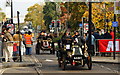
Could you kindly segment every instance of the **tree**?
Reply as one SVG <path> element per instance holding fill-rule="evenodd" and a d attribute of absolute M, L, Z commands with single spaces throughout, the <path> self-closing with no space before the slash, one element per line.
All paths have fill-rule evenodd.
<path fill-rule="evenodd" d="M 6 16 L 4 12 L 0 12 L 0 17 L 0 21 L 4 21 L 2 20 L 5 19 Z M 0 7 L 0 11 L 2 10 Z"/>
<path fill-rule="evenodd" d="M 27 9 L 28 12 L 25 17 L 25 21 L 32 22 L 33 26 L 37 29 L 37 26 L 40 25 L 41 27 L 41 29 L 45 29 L 46 28 L 44 24 L 43 16 L 44 16 L 42 12 L 43 8 L 44 7 L 38 4 L 36 4 L 32 6 Z"/>
<path fill-rule="evenodd" d="M 67 10 L 67 12 L 64 12 L 70 17 L 67 19 L 67 23 L 69 27 L 71 27 L 72 30 L 75 30 L 79 28 L 78 25 L 79 27 L 79 23 L 83 20 L 81 20 L 84 13 L 88 8 L 87 7 L 85 3 L 86 2 L 66 2 L 64 5 L 64 6 Z M 65 10 L 64 9 L 64 11 L 65 11 Z"/>
<path fill-rule="evenodd" d="M 43 10 L 44 16 L 45 24 L 47 27 L 48 28 L 52 20 L 57 20 L 58 18 L 57 19 L 58 14 L 56 10 L 56 6 L 55 2 L 46 2 L 44 8 L 43 6 Z"/>
<path fill-rule="evenodd" d="M 100 3 L 93 3 L 92 6 L 92 21 L 94 24 L 96 29 L 103 29 L 107 28 L 108 25 L 108 29 L 110 29 L 112 25 L 112 22 L 114 18 L 114 13 L 113 9 L 110 8 L 113 7 L 114 3 L 112 2 L 104 2 Z M 87 10 L 83 15 L 83 17 L 87 17 L 87 19 L 89 14 Z M 109 20 L 109 22 L 108 23 L 105 21 Z"/>

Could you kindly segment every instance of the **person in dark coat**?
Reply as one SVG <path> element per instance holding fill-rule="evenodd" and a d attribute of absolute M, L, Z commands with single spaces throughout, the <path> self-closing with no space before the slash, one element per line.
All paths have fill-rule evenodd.
<path fill-rule="evenodd" d="M 110 32 L 109 34 L 107 30 L 103 36 L 103 39 L 112 39 L 112 35 L 111 37 Z"/>
<path fill-rule="evenodd" d="M 95 36 L 95 39 L 101 39 L 101 37 L 97 31 L 95 30 L 96 31 L 92 31 L 93 33 L 94 38 Z"/>

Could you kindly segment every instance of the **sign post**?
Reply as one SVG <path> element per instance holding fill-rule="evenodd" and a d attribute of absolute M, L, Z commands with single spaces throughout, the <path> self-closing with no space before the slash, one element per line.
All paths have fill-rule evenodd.
<path fill-rule="evenodd" d="M 19 50 L 20 62 L 22 62 L 21 49 L 21 44 L 20 37 L 20 33 L 19 34 Z M 18 10 L 17 12 L 18 24 L 18 28 L 20 32 L 20 26 L 19 18 L 19 14 L 20 14 Z"/>

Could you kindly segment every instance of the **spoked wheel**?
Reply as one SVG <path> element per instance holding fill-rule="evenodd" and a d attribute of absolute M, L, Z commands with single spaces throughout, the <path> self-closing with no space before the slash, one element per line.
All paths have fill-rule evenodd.
<path fill-rule="evenodd" d="M 57 51 L 58 63 L 59 67 L 61 67 L 61 63 L 62 65 L 61 60 L 60 52 Z"/>
<path fill-rule="evenodd" d="M 61 62 L 59 57 L 58 59 L 58 64 L 60 68 L 61 66 Z"/>
<path fill-rule="evenodd" d="M 66 64 L 65 59 L 64 57 L 61 65 L 62 70 L 66 70 Z"/>
<path fill-rule="evenodd" d="M 50 50 L 50 54 L 54 53 L 52 52 L 54 51 Z"/>
<path fill-rule="evenodd" d="M 85 65 L 85 62 L 84 61 L 82 67 L 86 66 Z"/>
<path fill-rule="evenodd" d="M 91 56 L 88 56 L 87 59 L 87 65 L 89 70 L 93 69 L 92 68 L 92 61 Z"/>
<path fill-rule="evenodd" d="M 40 48 L 37 44 L 35 50 L 36 50 L 36 54 L 38 54 L 39 56 L 40 52 Z"/>

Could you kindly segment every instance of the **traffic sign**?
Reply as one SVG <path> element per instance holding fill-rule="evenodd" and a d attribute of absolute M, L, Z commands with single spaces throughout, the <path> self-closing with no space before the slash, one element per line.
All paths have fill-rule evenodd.
<path fill-rule="evenodd" d="M 10 27 L 10 31 L 13 35 L 14 31 L 14 24 L 7 24 L 7 28 Z"/>
<path fill-rule="evenodd" d="M 79 27 L 82 27 L 84 25 L 80 24 L 79 23 Z"/>
<path fill-rule="evenodd" d="M 118 27 L 118 22 L 112 22 L 112 27 Z"/>

